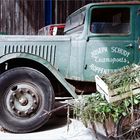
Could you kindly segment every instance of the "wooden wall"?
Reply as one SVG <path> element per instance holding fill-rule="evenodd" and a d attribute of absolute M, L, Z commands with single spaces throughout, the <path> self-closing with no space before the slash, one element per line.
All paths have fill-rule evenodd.
<path fill-rule="evenodd" d="M 81 7 L 85 5 L 90 3 L 103 2 L 119 1 L 122 1 L 120 0 L 53 0 L 53 7 L 55 7 L 53 11 L 53 22 L 56 23 L 61 23 L 65 22 L 67 16 Z M 121 0 L 124 1 L 128 1 L 130 0 Z M 133 1 L 134 0 L 132 0 L 129 1 Z M 58 18 L 55 18 L 56 17 Z"/>
<path fill-rule="evenodd" d="M 65 22 L 67 16 L 71 14 L 71 13 L 75 11 L 81 7 L 89 3 L 96 2 L 111 1 L 109 0 L 55 0 L 53 1 L 53 5 L 55 8 L 54 12 L 53 10 L 53 15 L 57 15 L 56 16 L 58 18 L 56 20 L 56 18 L 52 20 L 55 22 L 53 23 L 61 23 Z M 56 6 L 57 4 L 57 8 Z M 53 16 L 54 18 L 55 16 L 54 16 Z"/>
<path fill-rule="evenodd" d="M 48 13 L 45 13 L 45 0 L 0 0 L 0 32 L 1 32 L 9 34 L 23 35 L 21 34 L 28 35 L 37 34 L 37 32 L 41 27 L 45 26 L 45 20 Z M 79 8 L 89 3 L 94 2 L 113 1 L 121 1 L 119 0 L 52 0 L 52 23 L 65 23 L 66 17 L 73 12 Z M 122 0 L 124 1 L 126 0 Z"/>
<path fill-rule="evenodd" d="M 1 32 L 9 34 L 20 34 L 18 35 L 25 34 L 36 34 L 37 30 L 42 27 L 44 26 L 44 0 L 0 0 L 0 32 Z"/>

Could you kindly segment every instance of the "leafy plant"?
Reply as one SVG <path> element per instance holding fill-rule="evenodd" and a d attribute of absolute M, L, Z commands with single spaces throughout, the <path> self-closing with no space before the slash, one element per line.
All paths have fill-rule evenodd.
<path fill-rule="evenodd" d="M 95 132 L 99 130 L 100 130 L 99 127 L 104 128 L 108 137 L 112 136 L 113 137 L 117 135 L 117 137 L 121 137 L 126 134 L 129 135 L 128 133 L 133 136 L 133 135 L 136 135 L 138 127 L 139 127 L 138 122 L 139 122 L 138 118 L 139 117 L 135 115 L 136 111 L 139 111 L 140 99 L 140 66 L 135 65 L 131 65 L 133 66 L 127 67 L 121 71 L 103 76 L 102 78 L 107 84 L 107 88 L 101 90 L 102 87 L 106 87 L 104 83 L 105 86 L 99 85 L 103 83 L 104 82 L 98 82 L 97 84 L 101 88 L 97 88 L 102 94 L 102 96 L 99 92 L 93 94 L 89 96 L 81 96 L 81 98 L 76 101 L 74 107 L 74 112 L 77 118 L 81 119 L 85 126 L 91 125 Z M 121 130 L 124 130 L 123 124 L 120 124 L 121 120 L 119 119 L 124 116 L 127 116 L 123 118 L 123 119 L 127 118 L 124 124 L 126 129 L 127 130 L 118 135 L 118 129 L 120 129 L 117 124 L 121 125 Z M 103 96 L 106 91 L 106 95 L 105 98 L 108 94 L 110 96 L 106 100 Z M 127 124 L 130 120 L 130 126 L 133 126 L 129 128 Z M 111 101 L 115 101 L 113 103 L 109 103 L 108 101 L 113 102 Z M 136 132 L 132 132 L 135 128 Z M 101 80 L 100 77 L 99 80 Z M 132 94 L 135 93 L 135 95 Z M 101 123 L 96 123 L 99 122 Z M 135 136 L 133 137 L 136 138 Z"/>
<path fill-rule="evenodd" d="M 117 122 L 123 114 L 123 116 L 129 115 L 132 111 L 131 108 L 133 104 L 134 108 L 136 106 L 140 103 L 140 94 L 125 99 L 114 103 L 109 103 L 104 99 L 101 97 L 100 93 L 95 93 L 90 96 L 86 97 L 83 96 L 82 99 L 77 100 L 74 105 L 74 113 L 76 117 L 81 119 L 83 123 L 87 126 L 88 123 L 91 122 L 97 121 L 102 123 L 105 120 L 109 118 L 112 118 L 114 122 Z"/>
<path fill-rule="evenodd" d="M 117 88 L 120 88 L 120 91 L 118 91 L 122 94 L 126 92 L 124 91 L 130 91 L 131 95 L 130 93 L 131 96 L 122 100 L 112 103 L 108 103 L 98 92 L 93 94 L 90 96 L 84 96 L 75 102 L 74 109 L 75 116 L 81 119 L 86 126 L 89 122 L 92 122 L 97 121 L 102 123 L 104 121 L 109 118 L 110 118 L 115 122 L 116 122 L 121 118 L 119 117 L 128 115 L 133 112 L 133 109 L 139 105 L 140 101 L 140 94 L 133 96 L 132 92 L 131 85 L 136 85 L 140 83 L 139 78 L 140 80 L 140 67 L 134 64 L 130 66 L 125 68 L 120 71 L 107 75 L 103 76 L 103 78 L 102 78 L 109 87 L 110 90 L 113 90 Z"/>
<path fill-rule="evenodd" d="M 135 85 L 139 84 L 140 80 L 139 82 L 140 78 L 140 66 L 136 65 L 137 64 L 133 64 L 131 65 L 126 67 L 122 69 L 117 72 L 106 75 L 105 75 L 102 77 L 103 81 L 107 84 L 110 90 L 111 90 L 115 89 L 119 87 L 123 87 L 124 88 L 120 90 L 122 91 L 121 93 L 125 91 L 130 90 L 129 87 L 130 89 L 130 85 L 134 85 L 135 83 Z"/>

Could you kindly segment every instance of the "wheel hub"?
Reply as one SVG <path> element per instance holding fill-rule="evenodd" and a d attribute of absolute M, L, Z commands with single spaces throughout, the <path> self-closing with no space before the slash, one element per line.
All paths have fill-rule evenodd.
<path fill-rule="evenodd" d="M 34 115 L 36 111 L 39 106 L 38 90 L 35 88 L 37 87 L 28 83 L 19 83 L 11 87 L 9 91 L 8 90 L 8 94 L 6 102 L 8 109 L 11 113 L 19 117 L 31 117 L 29 116 Z"/>
<path fill-rule="evenodd" d="M 28 103 L 28 99 L 25 97 L 21 97 L 20 99 L 19 97 L 19 102 L 22 106 L 26 106 Z"/>

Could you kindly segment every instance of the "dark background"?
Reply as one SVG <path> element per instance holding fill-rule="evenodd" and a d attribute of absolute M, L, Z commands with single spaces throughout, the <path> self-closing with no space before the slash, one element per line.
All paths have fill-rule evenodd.
<path fill-rule="evenodd" d="M 5 34 L 18 35 L 32 35 L 37 34 L 37 31 L 44 26 L 49 25 L 47 24 L 61 23 L 65 23 L 66 17 L 73 12 L 83 6 L 89 3 L 94 2 L 100 2 L 117 1 L 121 1 L 119 0 L 0 0 L 0 32 Z"/>

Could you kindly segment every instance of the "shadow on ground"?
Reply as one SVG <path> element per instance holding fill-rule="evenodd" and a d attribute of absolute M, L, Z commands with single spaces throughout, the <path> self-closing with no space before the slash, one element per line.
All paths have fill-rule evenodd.
<path fill-rule="evenodd" d="M 67 119 L 64 115 L 63 117 L 61 116 L 55 116 L 51 118 L 47 123 L 37 130 L 34 132 L 47 131 L 45 130 L 50 130 L 62 127 L 66 125 L 67 125 Z"/>
<path fill-rule="evenodd" d="M 37 130 L 34 132 L 47 131 L 45 130 L 50 130 L 63 127 L 64 126 L 68 125 L 67 116 L 67 108 L 62 108 L 64 109 L 59 110 L 54 113 L 53 113 L 51 117 L 47 123 Z M 72 113 L 73 114 L 71 110 L 70 115 L 70 117 L 72 117 Z M 60 105 L 61 104 L 57 105 L 60 106 Z M 71 122 L 72 121 L 68 122 L 71 123 Z"/>

